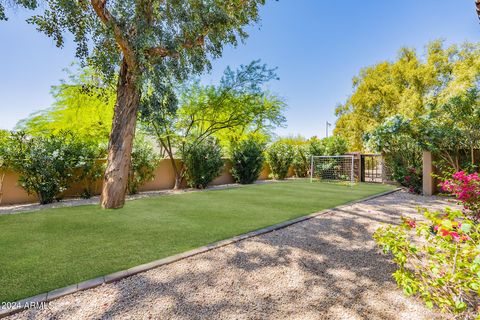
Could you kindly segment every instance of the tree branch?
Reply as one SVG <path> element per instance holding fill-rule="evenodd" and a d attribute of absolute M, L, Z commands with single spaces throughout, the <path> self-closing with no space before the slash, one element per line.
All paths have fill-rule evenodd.
<path fill-rule="evenodd" d="M 161 58 L 168 57 L 179 58 L 179 52 L 175 50 L 170 50 L 166 48 L 162 47 L 152 47 L 146 50 L 146 55 L 151 58 Z M 185 49 L 190 49 L 203 46 L 205 42 L 205 38 L 208 33 L 208 30 L 203 33 L 193 41 L 189 40 L 185 40 L 181 47 Z"/>
<path fill-rule="evenodd" d="M 130 45 L 124 36 L 123 32 L 115 18 L 111 14 L 106 7 L 107 0 L 91 0 L 91 4 L 95 12 L 102 22 L 107 26 L 111 26 L 113 29 L 115 39 L 121 50 L 126 60 L 129 67 L 135 69 L 137 66 L 136 60 Z"/>
<path fill-rule="evenodd" d="M 480 19 L 480 0 L 477 0 L 475 1 L 477 14 L 479 17 Z"/>

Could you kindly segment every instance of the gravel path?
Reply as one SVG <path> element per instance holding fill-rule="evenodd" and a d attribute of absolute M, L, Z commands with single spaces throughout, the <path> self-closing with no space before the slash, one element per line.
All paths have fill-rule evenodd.
<path fill-rule="evenodd" d="M 281 230 L 243 241 L 202 254 L 113 283 L 54 300 L 46 310 L 30 310 L 14 315 L 10 319 L 224 319 L 431 319 L 439 317 L 427 310 L 419 300 L 405 297 L 390 277 L 395 268 L 384 255 L 379 254 L 370 234 L 382 223 L 398 224 L 400 214 L 416 215 L 416 206 L 426 206 L 436 209 L 452 204 L 441 198 L 416 196 L 403 192 L 398 192 L 390 195 L 342 208 Z"/>

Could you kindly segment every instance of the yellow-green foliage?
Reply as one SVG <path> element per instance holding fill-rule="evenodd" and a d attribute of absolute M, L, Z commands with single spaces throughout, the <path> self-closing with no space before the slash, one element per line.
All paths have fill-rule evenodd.
<path fill-rule="evenodd" d="M 414 119 L 426 113 L 428 104 L 443 103 L 474 85 L 480 69 L 480 45 L 469 43 L 458 46 L 445 47 L 441 41 L 434 41 L 427 46 L 425 58 L 421 59 L 415 49 L 402 48 L 396 61 L 392 62 L 382 62 L 376 65 L 363 69 L 358 76 L 353 79 L 353 93 L 345 103 L 337 107 L 335 114 L 339 117 L 336 124 L 335 133 L 346 138 L 351 150 L 364 150 L 363 135 L 367 132 L 372 130 L 387 118 L 399 114 Z"/>
<path fill-rule="evenodd" d="M 55 102 L 52 108 L 45 109 L 33 114 L 28 118 L 21 121 L 17 124 L 17 128 L 33 136 L 56 134 L 63 131 L 67 131 L 73 133 L 76 137 L 98 143 L 108 141 L 113 115 L 113 111 L 115 100 L 115 91 L 103 83 L 100 76 L 91 70 L 87 69 L 83 69 L 79 75 L 71 76 L 70 81 L 53 87 L 52 92 Z"/>

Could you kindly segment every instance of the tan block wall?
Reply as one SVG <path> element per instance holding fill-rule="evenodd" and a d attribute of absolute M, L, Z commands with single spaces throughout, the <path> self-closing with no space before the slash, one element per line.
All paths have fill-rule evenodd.
<path fill-rule="evenodd" d="M 6 171 L 5 174 L 2 187 L 0 190 L 0 205 L 7 205 L 29 203 L 38 201 L 37 195 L 28 195 L 26 191 L 18 185 L 19 174 L 11 171 Z M 175 181 L 174 173 L 169 159 L 162 159 L 155 171 L 155 178 L 140 187 L 140 191 L 151 191 L 172 189 L 174 185 Z M 224 169 L 220 176 L 215 179 L 210 185 L 230 184 L 235 182 L 230 172 L 232 164 L 230 160 L 226 159 Z M 62 195 L 65 197 L 78 197 L 82 192 L 85 185 L 81 182 L 76 182 Z M 266 163 L 259 177 L 259 180 L 269 180 L 270 169 Z M 102 182 L 100 178 L 95 184 L 95 195 L 101 194 Z M 289 169 L 289 178 L 294 175 L 293 169 Z M 0 177 L 4 174 L 0 170 Z M 175 161 L 180 162 L 180 160 Z"/>
<path fill-rule="evenodd" d="M 28 195 L 26 191 L 18 184 L 19 175 L 17 173 L 10 171 L 0 172 L 0 177 L 4 175 L 3 183 L 0 192 L 1 205 L 16 204 L 29 203 L 38 201 L 38 198 L 34 195 Z"/>

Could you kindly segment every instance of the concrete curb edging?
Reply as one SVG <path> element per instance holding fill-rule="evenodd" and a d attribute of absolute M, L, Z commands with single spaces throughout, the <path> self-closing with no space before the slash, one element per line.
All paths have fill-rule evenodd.
<path fill-rule="evenodd" d="M 399 191 L 403 188 L 398 188 L 361 199 L 348 202 L 344 204 L 307 215 L 243 234 L 224 240 L 216 242 L 185 252 L 147 263 L 99 277 L 68 286 L 30 297 L 11 303 L 9 307 L 0 306 L 0 318 L 15 314 L 32 307 L 37 307 L 43 303 L 49 302 L 67 295 L 124 279 L 124 278 L 185 259 L 191 257 L 247 239 L 282 229 L 295 224 L 309 220 L 318 216 L 344 208 L 354 204 L 360 203 L 394 193 Z"/>

